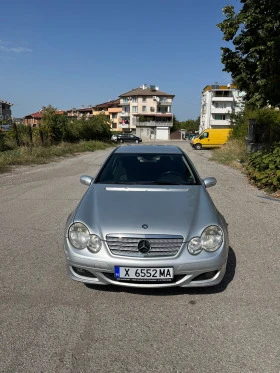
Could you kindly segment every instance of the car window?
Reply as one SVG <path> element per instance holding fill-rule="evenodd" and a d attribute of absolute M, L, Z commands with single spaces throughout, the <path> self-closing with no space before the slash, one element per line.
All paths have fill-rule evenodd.
<path fill-rule="evenodd" d="M 197 184 L 198 182 L 191 166 L 183 154 L 148 154 L 144 153 L 130 154 L 121 153 L 117 154 L 113 154 L 107 162 L 101 172 L 96 178 L 95 183 L 120 184 L 167 185 L 188 185 Z"/>
<path fill-rule="evenodd" d="M 208 132 L 204 132 L 200 137 L 201 138 L 199 139 L 208 138 L 209 134 Z"/>

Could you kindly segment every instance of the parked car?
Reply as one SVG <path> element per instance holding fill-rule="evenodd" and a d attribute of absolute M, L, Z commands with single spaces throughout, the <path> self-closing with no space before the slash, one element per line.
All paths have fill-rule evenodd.
<path fill-rule="evenodd" d="M 117 136 L 118 135 L 114 134 L 111 136 L 111 141 L 116 141 L 117 140 Z"/>
<path fill-rule="evenodd" d="M 226 269 L 229 246 L 229 241 L 226 221 L 214 205 L 206 189 L 216 184 L 216 179 L 211 177 L 201 179 L 189 158 L 180 148 L 173 146 L 162 146 L 148 145 L 139 147 L 134 145 L 129 147 L 117 147 L 108 158 L 95 177 L 82 175 L 80 180 L 88 189 L 78 206 L 67 219 L 64 237 L 64 247 L 68 273 L 72 279 L 90 284 L 103 285 L 113 284 L 122 286 L 159 288 L 176 286 L 185 287 L 200 287 L 216 285 L 223 279 Z"/>
<path fill-rule="evenodd" d="M 136 136 L 132 134 L 118 134 L 115 139 L 112 139 L 113 141 L 121 143 L 127 142 L 131 142 L 138 143 L 142 142 L 142 140 L 141 138 Z"/>
<path fill-rule="evenodd" d="M 187 139 L 190 140 L 191 140 L 197 136 L 198 135 L 194 133 L 190 133 L 189 135 L 188 133 Z"/>

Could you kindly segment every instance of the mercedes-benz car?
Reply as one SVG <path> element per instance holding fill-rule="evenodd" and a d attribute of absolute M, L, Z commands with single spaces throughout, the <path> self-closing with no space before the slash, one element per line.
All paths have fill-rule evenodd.
<path fill-rule="evenodd" d="M 79 180 L 88 188 L 78 206 L 67 219 L 64 237 L 64 251 L 66 256 L 67 270 L 71 278 L 88 284 L 159 288 L 176 286 L 187 287 L 200 287 L 216 285 L 223 279 L 226 269 L 229 246 L 227 223 L 215 206 L 206 189 L 216 184 L 216 179 L 212 177 L 201 179 L 190 159 L 179 147 L 159 145 L 129 146 L 116 147 L 95 176 L 83 175 Z"/>
<path fill-rule="evenodd" d="M 122 134 L 120 134 L 114 136 L 116 137 L 112 138 L 112 142 L 113 141 L 121 143 L 141 143 L 142 141 L 143 140 L 139 137 L 132 134 L 126 133 Z"/>

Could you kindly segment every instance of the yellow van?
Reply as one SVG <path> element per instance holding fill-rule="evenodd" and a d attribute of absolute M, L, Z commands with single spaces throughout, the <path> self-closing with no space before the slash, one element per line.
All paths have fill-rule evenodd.
<path fill-rule="evenodd" d="M 198 136 L 192 139 L 191 142 L 192 147 L 198 150 L 202 149 L 203 148 L 211 148 L 220 147 L 225 143 L 227 142 L 231 129 L 206 129 Z"/>

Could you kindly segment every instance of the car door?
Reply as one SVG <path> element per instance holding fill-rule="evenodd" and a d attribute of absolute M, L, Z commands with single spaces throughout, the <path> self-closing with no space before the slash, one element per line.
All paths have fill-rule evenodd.
<path fill-rule="evenodd" d="M 130 134 L 129 133 L 127 140 L 129 142 L 133 142 L 134 140 L 134 136 Z"/>

